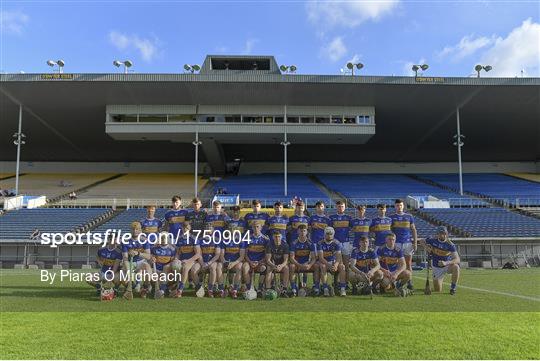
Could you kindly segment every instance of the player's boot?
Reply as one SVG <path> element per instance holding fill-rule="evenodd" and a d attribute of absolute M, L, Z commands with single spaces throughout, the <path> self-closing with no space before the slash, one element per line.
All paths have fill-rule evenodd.
<path fill-rule="evenodd" d="M 212 289 L 208 289 L 208 297 L 210 298 L 214 298 L 214 293 Z"/>
<path fill-rule="evenodd" d="M 227 293 L 225 289 L 221 289 L 223 290 L 220 290 L 220 296 L 221 298 L 225 298 L 227 295 Z"/>
<path fill-rule="evenodd" d="M 238 295 L 238 291 L 235 289 L 231 291 L 231 296 L 233 299 L 237 299 Z"/>
<path fill-rule="evenodd" d="M 451 294 L 449 295 L 455 295 L 456 293 L 456 289 L 455 288 L 451 288 L 449 293 Z"/>
<path fill-rule="evenodd" d="M 294 288 L 292 288 L 291 291 L 291 297 L 293 297 L 293 298 L 297 296 L 297 290 Z"/>
<path fill-rule="evenodd" d="M 143 287 L 140 291 L 140 297 L 144 299 L 146 299 L 147 298 L 148 290 L 147 288 Z"/>
<path fill-rule="evenodd" d="M 340 295 L 341 297 L 345 297 L 346 295 L 346 289 L 345 287 L 341 287 L 340 291 Z"/>
<path fill-rule="evenodd" d="M 323 294 L 325 297 L 329 297 L 330 296 L 330 292 L 328 287 L 325 287 L 323 290 Z"/>
<path fill-rule="evenodd" d="M 412 291 L 414 290 L 414 286 L 413 286 L 412 282 L 408 281 L 407 284 L 407 289 Z"/>
<path fill-rule="evenodd" d="M 183 293 L 183 290 L 179 289 L 171 293 L 171 297 L 176 298 L 181 298 Z"/>
<path fill-rule="evenodd" d="M 354 283 L 352 285 L 352 295 L 356 295 L 358 294 L 358 290 L 357 285 L 358 284 Z"/>

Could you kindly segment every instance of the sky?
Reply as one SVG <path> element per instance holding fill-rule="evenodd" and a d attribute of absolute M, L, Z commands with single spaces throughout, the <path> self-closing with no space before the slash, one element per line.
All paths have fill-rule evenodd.
<path fill-rule="evenodd" d="M 207 54 L 254 55 L 274 55 L 279 65 L 297 65 L 297 74 L 341 74 L 348 61 L 365 64 L 357 75 L 412 75 L 412 64 L 429 64 L 424 76 L 475 76 L 475 64 L 490 65 L 494 68 L 483 76 L 506 77 L 524 76 L 540 77 L 540 1 L 428 1 L 424 0 L 344 1 L 124 1 L 112 0 L 80 1 L 0 0 L 0 73 L 40 73 L 53 72 L 45 61 L 61 59 L 65 61 L 64 73 L 111 73 L 123 71 L 113 66 L 113 60 L 131 60 L 134 64 L 131 70 L 136 73 L 182 73 L 184 64 L 201 64 Z"/>

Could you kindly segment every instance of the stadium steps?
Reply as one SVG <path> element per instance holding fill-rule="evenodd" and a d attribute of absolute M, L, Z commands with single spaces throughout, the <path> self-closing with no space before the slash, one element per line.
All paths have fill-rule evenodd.
<path fill-rule="evenodd" d="M 16 175 L 14 174 L 12 175 L 0 177 L 0 181 L 6 180 L 14 178 L 16 178 Z M 25 175 L 27 174 L 25 173 L 21 173 L 20 172 L 19 177 L 21 177 Z"/>
<path fill-rule="evenodd" d="M 106 223 L 115 218 L 120 214 L 124 212 L 124 209 L 114 210 L 113 211 L 112 208 L 110 213 L 106 214 L 106 216 L 98 220 L 90 226 L 90 227 L 86 230 L 91 232 L 103 224 Z"/>
<path fill-rule="evenodd" d="M 117 174 L 90 184 L 75 190 L 74 191 L 77 195 L 78 196 L 82 193 L 86 192 L 89 189 L 96 186 L 110 181 L 121 177 L 127 175 L 124 173 L 120 174 Z M 72 191 L 69 192 L 56 197 L 49 200 L 47 200 L 47 205 L 54 205 L 60 201 L 69 197 L 69 195 Z"/>
<path fill-rule="evenodd" d="M 446 226 L 450 233 L 462 237 L 472 237 L 473 235 L 449 223 L 444 222 L 440 220 L 429 214 L 423 212 L 419 209 L 417 210 L 409 210 L 412 214 L 435 226 Z"/>
<path fill-rule="evenodd" d="M 318 178 L 313 174 L 308 174 L 308 176 L 307 176 L 317 187 L 318 188 L 331 199 L 335 202 L 339 200 L 341 200 L 348 204 L 350 203 L 349 199 L 342 194 L 333 190 L 329 188 Z"/>
<path fill-rule="evenodd" d="M 77 232 L 85 233 L 89 231 L 91 231 L 99 225 L 107 221 L 113 217 L 114 217 L 117 211 L 111 209 L 109 210 L 108 210 L 104 213 L 92 219 L 82 226 L 73 228 L 71 231 L 76 233 Z M 118 212 L 119 213 L 122 211 Z"/>

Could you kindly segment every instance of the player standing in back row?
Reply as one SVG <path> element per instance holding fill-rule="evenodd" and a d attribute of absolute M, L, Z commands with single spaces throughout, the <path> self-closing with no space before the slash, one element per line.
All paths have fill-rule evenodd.
<path fill-rule="evenodd" d="M 372 219 L 370 226 L 370 232 L 374 233 L 375 239 L 375 252 L 379 248 L 384 246 L 386 241 L 386 236 L 391 233 L 391 228 L 392 220 L 388 217 L 386 217 L 386 204 L 378 204 L 377 209 L 378 215 Z"/>
<path fill-rule="evenodd" d="M 414 219 L 412 215 L 404 212 L 404 201 L 398 198 L 395 202 L 395 214 L 389 215 L 392 221 L 391 230 L 396 236 L 396 249 L 401 250 L 404 256 L 406 264 L 406 269 L 412 273 L 412 255 L 417 251 L 417 231 L 414 223 Z M 411 290 L 413 289 L 412 281 L 410 279 L 407 284 L 407 288 Z"/>
<path fill-rule="evenodd" d="M 329 217 L 324 213 L 325 205 L 322 201 L 318 201 L 315 205 L 316 209 L 315 213 L 309 218 L 310 238 L 313 243 L 317 244 L 322 241 L 325 237 L 325 229 L 330 226 L 331 221 Z"/>
<path fill-rule="evenodd" d="M 330 226 L 334 229 L 335 233 L 334 238 L 341 243 L 341 249 L 343 261 L 343 265 L 345 266 L 345 275 L 348 282 L 349 265 L 349 261 L 351 253 L 353 248 L 351 243 L 349 239 L 349 235 L 351 224 L 352 218 L 344 212 L 346 207 L 343 201 L 340 200 L 336 202 L 336 209 L 337 213 L 329 216 L 331 222 Z"/>
<path fill-rule="evenodd" d="M 168 232 L 172 234 L 175 241 L 179 240 L 182 236 L 183 229 L 183 225 L 186 220 L 186 216 L 188 215 L 188 211 L 182 208 L 181 197 L 177 195 L 172 197 L 172 208 L 166 212 L 164 216 L 165 224 L 164 228 L 168 230 Z"/>

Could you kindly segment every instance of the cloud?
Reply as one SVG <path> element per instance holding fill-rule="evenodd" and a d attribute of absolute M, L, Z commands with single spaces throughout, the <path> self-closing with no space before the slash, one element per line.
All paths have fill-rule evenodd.
<path fill-rule="evenodd" d="M 148 62 L 152 61 L 154 57 L 158 54 L 159 50 L 159 40 L 154 37 L 154 39 L 145 38 L 141 38 L 137 35 L 128 35 L 115 31 L 111 31 L 109 34 L 109 41 L 119 50 L 125 51 L 126 50 L 137 50 L 144 61 Z"/>
<path fill-rule="evenodd" d="M 535 23 L 529 18 L 520 25 L 512 30 L 506 38 L 498 37 L 495 41 L 492 47 L 486 50 L 480 57 L 480 63 L 491 65 L 493 69 L 488 76 L 505 77 L 512 77 L 520 75 L 521 69 L 529 76 L 540 76 L 540 23 Z"/>
<path fill-rule="evenodd" d="M 473 54 L 479 50 L 488 46 L 492 45 L 495 41 L 495 37 L 493 35 L 491 38 L 485 37 L 476 37 L 471 34 L 463 37 L 458 44 L 451 46 L 447 46 L 441 51 L 437 53 L 438 58 L 443 58 L 450 57 L 454 61 L 459 61 L 464 58 Z"/>
<path fill-rule="evenodd" d="M 255 45 L 259 40 L 257 39 L 247 39 L 243 49 L 241 52 L 243 55 L 247 55 L 252 54 L 253 49 Z"/>
<path fill-rule="evenodd" d="M 419 65 L 425 64 L 426 63 L 426 59 L 424 58 L 422 58 L 416 62 L 409 61 L 403 62 L 402 74 L 406 76 L 414 76 L 415 74 L 413 70 L 412 71 L 412 66 L 416 64 Z M 419 70 L 418 75 L 422 74 L 422 70 Z"/>
<path fill-rule="evenodd" d="M 340 1 L 333 0 L 329 1 L 311 1 L 306 4 L 306 9 L 308 18 L 312 23 L 329 27 L 339 26 L 353 28 L 368 20 L 372 20 L 376 21 L 392 12 L 399 4 L 399 0 L 387 0 L 377 1 L 373 0 L 359 1 Z"/>
<path fill-rule="evenodd" d="M 339 36 L 334 38 L 331 42 L 321 48 L 321 54 L 333 62 L 335 62 L 343 58 L 347 52 L 347 49 L 342 39 L 343 38 Z"/>
<path fill-rule="evenodd" d="M 24 28 L 29 22 L 29 16 L 24 13 L 20 11 L 8 11 L 4 10 L 0 12 L 0 28 L 3 32 L 16 34 L 20 34 L 23 32 Z"/>

